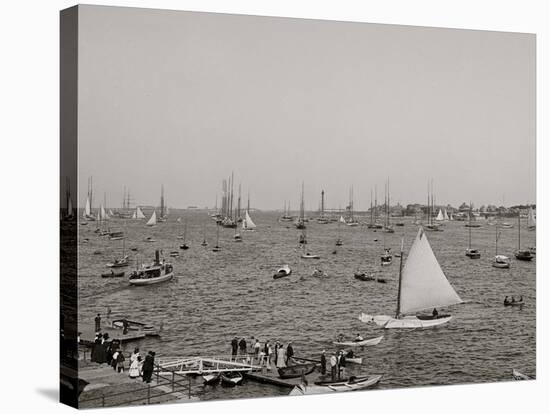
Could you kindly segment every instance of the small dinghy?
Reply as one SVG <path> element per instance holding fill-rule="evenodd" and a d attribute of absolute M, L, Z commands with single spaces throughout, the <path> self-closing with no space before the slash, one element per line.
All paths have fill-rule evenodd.
<path fill-rule="evenodd" d="M 219 373 L 215 373 L 213 374 L 207 374 L 202 376 L 202 377 L 204 381 L 204 385 L 215 385 L 219 383 L 221 376 L 221 374 Z"/>
<path fill-rule="evenodd" d="M 361 390 L 370 388 L 375 386 L 378 384 L 382 377 L 381 375 L 373 375 L 375 376 L 351 377 L 348 380 L 335 382 L 322 382 L 321 385 L 305 385 L 301 384 L 294 387 L 289 395 L 307 395 L 320 394 L 330 392 L 340 392 Z"/>
<path fill-rule="evenodd" d="M 288 265 L 284 265 L 283 267 L 279 268 L 275 274 L 273 275 L 273 279 L 284 278 L 282 277 L 291 276 L 289 275 L 293 272 L 292 271 Z"/>
<path fill-rule="evenodd" d="M 512 370 L 512 375 L 515 380 L 531 380 L 532 378 L 520 372 L 515 369 Z"/>
<path fill-rule="evenodd" d="M 506 306 L 518 306 L 520 307 L 524 305 L 524 303 L 523 296 L 521 296 L 519 300 L 515 300 L 514 296 L 509 299 L 509 297 L 507 296 L 506 296 L 503 302 L 503 305 Z"/>
<path fill-rule="evenodd" d="M 113 268 L 123 267 L 128 266 L 129 262 L 129 257 L 130 256 L 126 255 L 124 257 L 120 259 L 116 259 L 111 263 L 106 264 L 106 267 Z"/>
<path fill-rule="evenodd" d="M 278 368 L 279 377 L 282 379 L 296 378 L 307 375 L 313 372 L 316 367 L 316 363 L 305 363 L 301 364 L 297 364 Z"/>
<path fill-rule="evenodd" d="M 220 375 L 222 385 L 230 386 L 241 385 L 243 381 L 243 377 L 241 373 L 239 372 L 225 372 Z"/>
<path fill-rule="evenodd" d="M 481 256 L 481 254 L 478 249 L 467 249 L 465 255 L 471 259 L 479 259 Z"/>
<path fill-rule="evenodd" d="M 492 261 L 492 266 L 496 268 L 510 268 L 510 258 L 506 256 L 502 255 L 495 255 L 493 263 Z"/>
<path fill-rule="evenodd" d="M 185 244 L 181 244 L 180 247 L 180 249 L 185 250 L 189 249 L 189 246 L 188 245 L 184 243 Z"/>
<path fill-rule="evenodd" d="M 320 269 L 315 269 L 312 274 L 312 277 L 323 277 L 328 275 L 322 270 Z"/>
<path fill-rule="evenodd" d="M 138 248 L 137 247 L 133 247 L 129 249 L 132 251 L 138 251 Z"/>
<path fill-rule="evenodd" d="M 301 257 L 303 259 L 320 259 L 320 256 L 307 252 L 307 253 L 302 254 Z"/>
<path fill-rule="evenodd" d="M 342 239 L 338 238 L 335 244 L 337 246 L 342 246 L 343 244 L 343 243 Z"/>
<path fill-rule="evenodd" d="M 335 345 L 345 347 L 371 346 L 374 346 L 380 343 L 384 336 L 383 335 L 378 337 L 377 337 L 360 341 L 340 341 L 342 342 L 334 341 L 333 344 Z"/>
<path fill-rule="evenodd" d="M 171 251 L 169 254 L 170 257 L 179 257 L 179 252 L 177 251 Z"/>
<path fill-rule="evenodd" d="M 103 273 L 101 275 L 102 278 L 117 278 L 124 277 L 125 273 L 124 271 L 122 272 L 115 272 L 111 270 L 111 272 Z"/>
<path fill-rule="evenodd" d="M 156 242 L 156 240 L 151 237 L 146 237 L 148 238 L 144 239 L 144 242 L 150 242 L 148 243 Z"/>
<path fill-rule="evenodd" d="M 363 281 L 374 281 L 375 279 L 375 277 L 373 275 L 367 274 L 363 272 L 355 272 L 354 274 L 354 278 Z"/>
<path fill-rule="evenodd" d="M 208 244 L 205 239 L 204 241 L 203 239 L 203 243 L 202 241 L 201 246 L 205 247 L 209 245 Z"/>
<path fill-rule="evenodd" d="M 101 251 L 97 250 L 92 253 L 95 255 L 100 255 L 103 253 Z"/>

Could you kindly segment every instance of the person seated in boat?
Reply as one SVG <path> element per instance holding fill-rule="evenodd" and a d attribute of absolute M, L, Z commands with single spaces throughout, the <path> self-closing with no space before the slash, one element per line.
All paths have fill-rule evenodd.
<path fill-rule="evenodd" d="M 354 358 L 354 354 L 353 349 L 352 351 L 351 349 L 347 351 L 345 355 L 346 358 Z"/>
<path fill-rule="evenodd" d="M 337 337 L 337 342 L 344 342 L 344 336 L 343 334 L 339 334 Z"/>
<path fill-rule="evenodd" d="M 432 312 L 432 316 L 435 320 L 438 316 L 438 312 L 436 308 L 434 308 Z"/>
<path fill-rule="evenodd" d="M 509 300 L 508 298 L 510 297 L 506 296 L 505 295 L 504 301 L 504 305 L 506 305 L 511 302 Z"/>
<path fill-rule="evenodd" d="M 359 334 L 361 333 L 357 333 L 356 338 L 353 340 L 356 342 L 360 342 L 364 340 L 364 338 Z"/>
<path fill-rule="evenodd" d="M 515 303 L 516 301 L 514 296 L 512 296 L 511 299 L 511 303 Z"/>
<path fill-rule="evenodd" d="M 523 297 L 521 294 L 519 301 L 519 302 L 523 302 Z"/>

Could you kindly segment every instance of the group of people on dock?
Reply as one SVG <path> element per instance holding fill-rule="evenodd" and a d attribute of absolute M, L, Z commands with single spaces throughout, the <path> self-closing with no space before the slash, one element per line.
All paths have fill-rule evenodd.
<path fill-rule="evenodd" d="M 327 362 L 329 363 L 330 369 L 331 380 L 334 381 L 339 380 L 344 377 L 344 373 L 346 364 L 346 357 L 353 358 L 353 351 L 349 350 L 346 354 L 342 350 L 333 352 L 327 359 L 327 354 L 326 350 L 323 350 L 321 356 L 321 375 L 327 375 Z"/>
<path fill-rule="evenodd" d="M 239 360 L 265 367 L 270 371 L 274 363 L 275 368 L 286 367 L 289 361 L 294 355 L 294 350 L 291 342 L 289 341 L 286 347 L 279 341 L 272 343 L 269 339 L 262 344 L 258 338 L 251 337 L 248 343 L 243 336 L 240 340 L 236 335 L 231 342 L 231 360 L 235 361 Z"/>

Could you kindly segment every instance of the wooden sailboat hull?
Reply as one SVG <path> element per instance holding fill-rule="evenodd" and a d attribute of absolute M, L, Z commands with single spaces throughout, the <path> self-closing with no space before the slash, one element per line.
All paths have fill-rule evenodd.
<path fill-rule="evenodd" d="M 415 316 L 409 316 L 404 318 L 398 319 L 392 318 L 385 323 L 384 327 L 386 329 L 405 329 L 424 328 L 428 328 L 442 325 L 448 323 L 452 318 L 452 316 L 445 315 L 436 319 L 421 319 Z"/>
<path fill-rule="evenodd" d="M 404 329 L 427 328 L 442 325 L 448 322 L 453 318 L 449 315 L 443 315 L 435 319 L 428 317 L 407 316 L 403 318 L 398 319 L 385 315 L 376 315 L 374 316 L 365 314 L 361 314 L 358 319 L 366 323 L 373 322 L 382 327 L 389 329 Z"/>

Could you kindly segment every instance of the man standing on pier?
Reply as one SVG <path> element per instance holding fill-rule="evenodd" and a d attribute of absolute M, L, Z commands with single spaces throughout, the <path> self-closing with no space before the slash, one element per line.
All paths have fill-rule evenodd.
<path fill-rule="evenodd" d="M 288 366 L 288 361 L 293 357 L 294 353 L 292 345 L 292 341 L 291 343 L 290 341 L 287 347 L 286 354 L 286 363 Z"/>
<path fill-rule="evenodd" d="M 95 320 L 95 331 L 96 333 L 101 331 L 101 317 L 99 313 L 98 313 L 94 320 Z"/>
<path fill-rule="evenodd" d="M 323 350 L 321 357 L 321 375 L 325 375 L 326 373 L 326 359 L 325 350 Z"/>
<path fill-rule="evenodd" d="M 238 348 L 238 340 L 236 336 L 235 336 L 231 342 L 232 354 L 232 359 L 236 359 Z"/>

